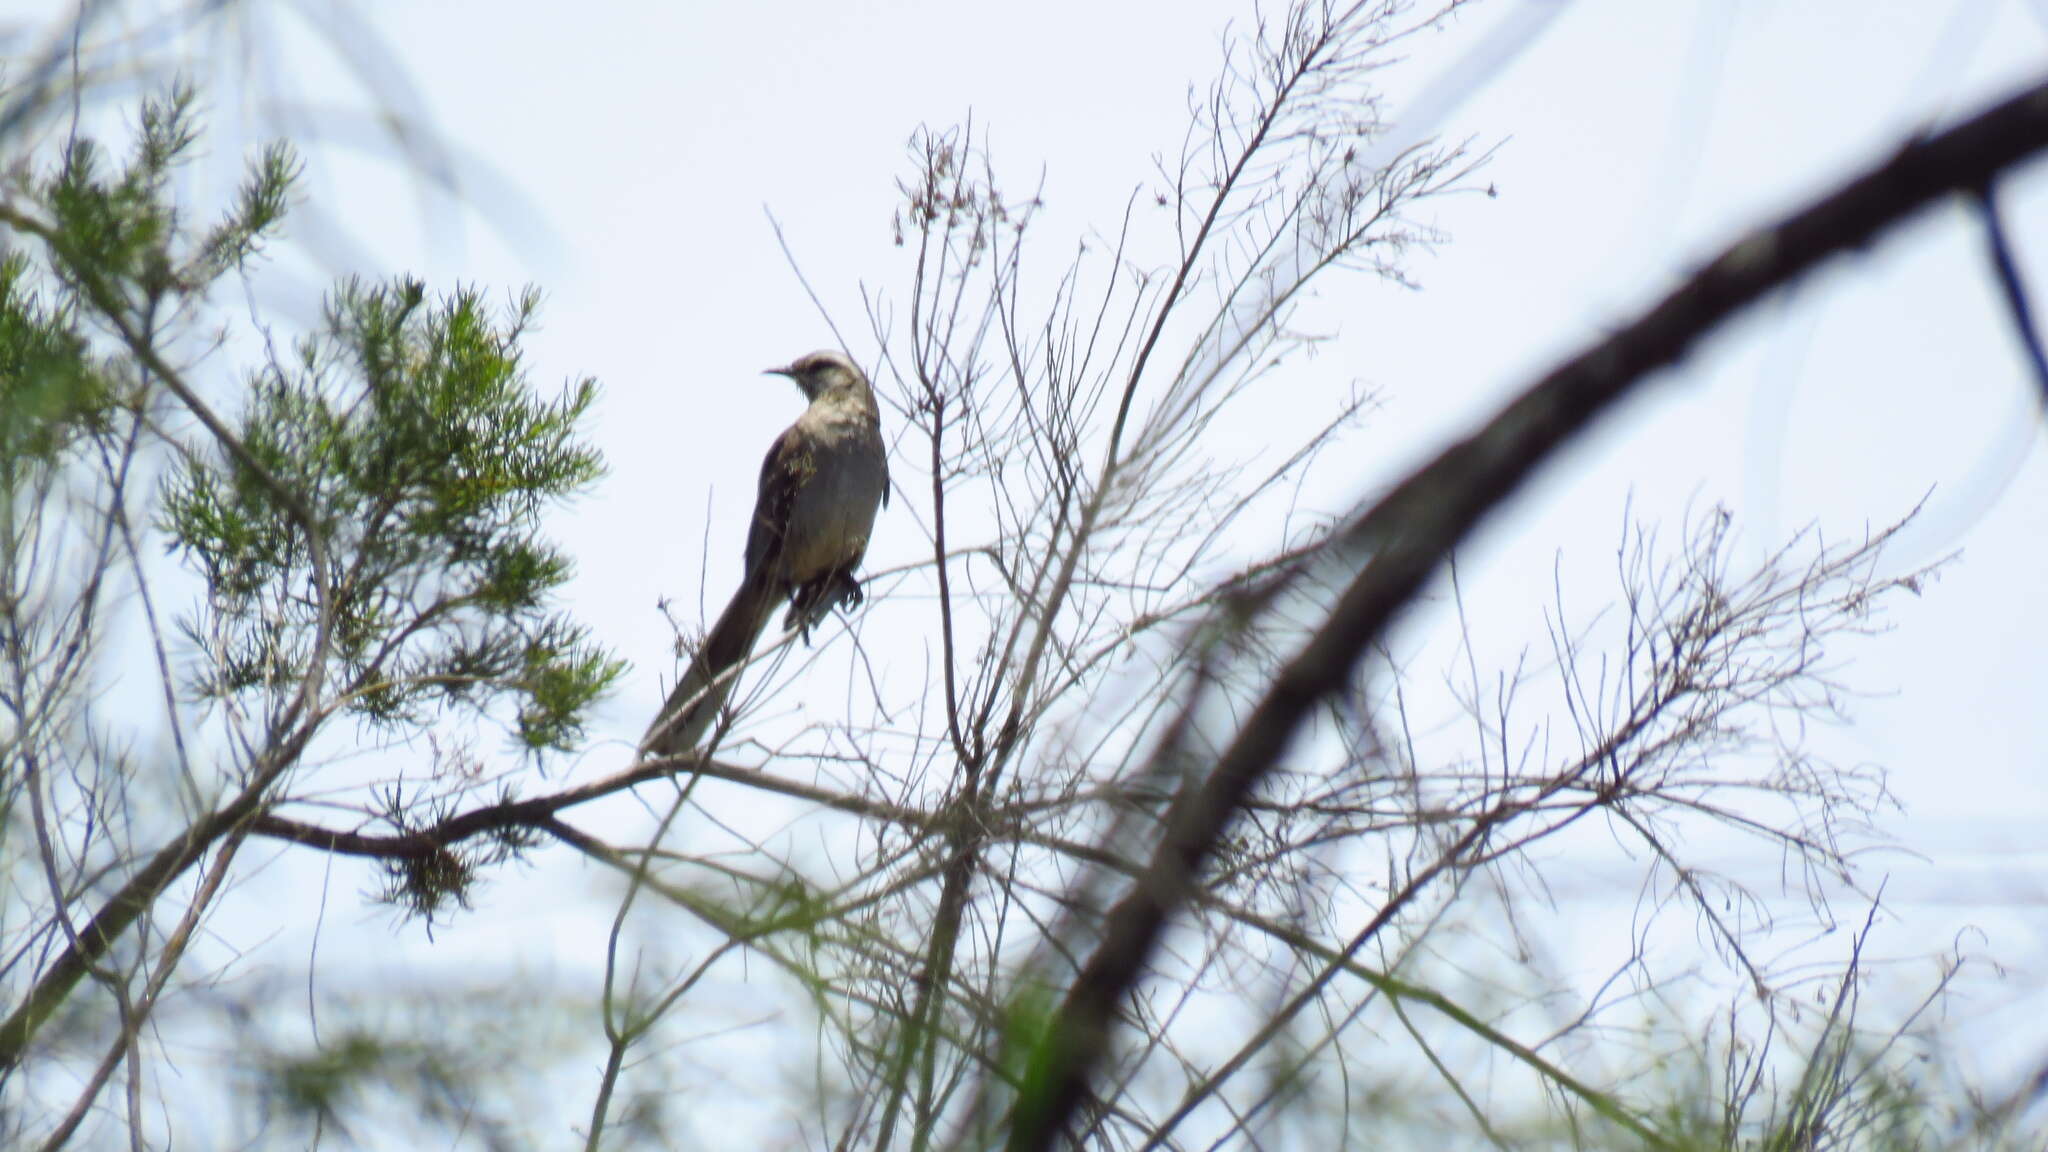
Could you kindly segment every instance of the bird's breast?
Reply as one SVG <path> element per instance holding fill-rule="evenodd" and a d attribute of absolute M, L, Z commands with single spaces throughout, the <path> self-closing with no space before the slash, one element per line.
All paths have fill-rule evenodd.
<path fill-rule="evenodd" d="M 791 504 L 783 557 L 785 578 L 793 584 L 801 584 L 857 563 L 865 553 L 887 476 L 879 440 L 870 427 L 827 426 L 811 429 L 817 436 L 806 473 Z"/>

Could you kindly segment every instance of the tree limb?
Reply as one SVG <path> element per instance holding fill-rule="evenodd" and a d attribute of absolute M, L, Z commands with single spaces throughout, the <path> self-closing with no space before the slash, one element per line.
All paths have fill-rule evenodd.
<path fill-rule="evenodd" d="M 1285 667 L 1200 786 L 1179 796 L 1147 868 L 1108 915 L 1106 936 L 1079 973 L 1051 1023 L 1018 1102 L 1008 1147 L 1014 1150 L 1049 1148 L 1067 1127 L 1109 1045 L 1115 1010 L 1141 976 L 1169 916 L 1191 897 L 1194 882 L 1234 815 L 1286 749 L 1313 706 L 1350 680 L 1359 659 L 1434 571 L 1440 559 L 1547 459 L 1647 376 L 1680 360 L 1695 344 L 1739 312 L 1841 251 L 1862 246 L 1944 196 L 1971 192 L 2048 145 L 2048 80 L 1946 131 L 1910 140 L 1887 160 L 1828 196 L 1733 245 L 1649 311 L 1543 377 L 1473 435 L 1449 448 L 1334 536 L 1330 551 L 1341 560 L 1369 556 L 1320 629 Z M 1303 565 L 1269 583 L 1258 601 L 1268 603 L 1307 568 Z M 1155 772 L 1183 756 L 1183 749 L 1166 742 L 1154 753 Z"/>

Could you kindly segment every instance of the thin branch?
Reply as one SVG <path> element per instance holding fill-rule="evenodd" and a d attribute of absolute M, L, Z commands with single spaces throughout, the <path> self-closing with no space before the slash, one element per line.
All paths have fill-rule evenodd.
<path fill-rule="evenodd" d="M 1988 183 L 1975 190 L 1978 213 L 1984 225 L 1989 256 L 2007 308 L 2033 371 L 2043 405 L 2048 407 L 2048 356 L 2037 328 L 2024 283 L 2020 276 L 1992 186 Z"/>

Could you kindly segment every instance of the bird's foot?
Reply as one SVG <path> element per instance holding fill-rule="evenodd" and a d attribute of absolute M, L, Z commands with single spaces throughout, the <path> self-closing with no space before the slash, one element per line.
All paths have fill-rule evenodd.
<path fill-rule="evenodd" d="M 835 585 L 826 599 L 835 606 L 849 612 L 864 604 L 865 594 L 860 582 L 847 573 L 839 573 L 835 579 Z"/>

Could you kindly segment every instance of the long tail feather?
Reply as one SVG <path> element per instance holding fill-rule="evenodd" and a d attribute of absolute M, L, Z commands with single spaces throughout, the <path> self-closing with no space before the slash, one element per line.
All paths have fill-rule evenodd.
<path fill-rule="evenodd" d="M 771 581 L 761 577 L 744 581 L 717 620 L 640 744 L 643 757 L 674 757 L 695 751 L 716 719 L 737 680 L 738 667 L 748 658 L 758 637 L 772 615 L 778 599 Z"/>

